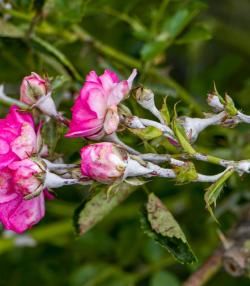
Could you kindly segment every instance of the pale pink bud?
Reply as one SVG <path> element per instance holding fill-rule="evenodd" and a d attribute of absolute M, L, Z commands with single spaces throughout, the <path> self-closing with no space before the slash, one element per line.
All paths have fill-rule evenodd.
<path fill-rule="evenodd" d="M 82 175 L 89 178 L 99 182 L 106 183 L 111 183 L 117 180 L 122 179 L 125 172 L 127 166 L 128 156 L 127 152 L 122 148 L 118 145 L 113 143 L 107 142 L 103 142 L 101 143 L 93 144 L 86 146 L 81 149 L 81 167 Z"/>
<path fill-rule="evenodd" d="M 47 79 L 44 79 L 36 73 L 32 72 L 31 76 L 27 76 L 24 78 L 20 87 L 20 95 L 21 93 L 20 100 L 23 102 L 33 107 L 37 107 L 40 111 L 46 115 L 55 117 L 59 116 L 58 112 L 57 111 L 55 103 L 52 97 L 51 96 L 51 92 L 49 87 L 49 83 Z"/>
<path fill-rule="evenodd" d="M 115 132 L 118 126 L 119 120 L 117 110 L 117 106 L 125 97 L 131 89 L 133 80 L 136 75 L 136 70 L 134 70 L 128 80 L 124 80 L 120 81 L 115 73 L 106 69 L 103 75 L 98 76 L 95 71 L 91 71 L 88 75 L 77 99 L 76 100 L 72 109 L 72 119 L 70 123 L 70 127 L 66 137 L 83 137 L 94 140 L 98 140 L 108 134 Z"/>
<path fill-rule="evenodd" d="M 40 98 L 48 93 L 49 87 L 48 81 L 44 79 L 36 73 L 32 72 L 30 76 L 26 76 L 23 80 L 20 87 L 20 100 L 28 105 L 34 105 Z"/>

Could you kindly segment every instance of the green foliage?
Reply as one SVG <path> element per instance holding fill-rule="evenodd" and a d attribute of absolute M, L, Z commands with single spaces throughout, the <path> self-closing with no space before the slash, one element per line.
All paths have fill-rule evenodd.
<path fill-rule="evenodd" d="M 152 126 L 148 126 L 148 127 L 141 129 L 137 128 L 129 129 L 130 131 L 131 132 L 143 140 L 144 140 L 148 141 L 156 138 L 161 136 L 162 135 L 162 131 L 157 128 Z"/>
<path fill-rule="evenodd" d="M 213 90 L 213 80 L 218 86 L 218 90 L 228 92 L 233 99 L 228 98 L 227 109 L 230 114 L 236 114 L 235 106 L 243 108 L 244 112 L 250 114 L 250 93 L 249 60 L 250 55 L 249 24 L 249 0 L 205 1 L 188 0 L 184 1 L 166 0 L 157 1 L 139 0 L 75 0 L 48 0 L 44 1 L 15 0 L 0 2 L 0 84 L 4 84 L 8 95 L 18 98 L 21 79 L 32 71 L 53 77 L 54 98 L 60 110 L 69 117 L 73 98 L 79 90 L 87 73 L 91 70 L 101 73 L 105 67 L 119 72 L 120 78 L 126 78 L 134 67 L 138 69 L 137 82 L 154 90 L 157 106 L 162 106 L 162 115 L 169 124 L 174 113 L 171 107 L 179 99 L 178 114 L 200 116 L 203 111 L 208 111 L 204 104 L 207 93 Z M 17 236 L 3 235 L 0 240 L 1 268 L 0 285 L 28 286 L 32 285 L 61 286 L 91 285 L 102 286 L 137 285 L 143 286 L 180 285 L 199 265 L 180 265 L 158 244 L 144 236 L 138 225 L 139 221 L 138 211 L 146 192 L 154 192 L 173 213 L 175 223 L 180 223 L 195 251 L 200 266 L 218 245 L 215 225 L 204 210 L 204 185 L 196 184 L 177 185 L 171 180 L 153 178 L 147 181 L 147 185 L 140 181 L 130 181 L 128 199 L 122 198 L 123 193 L 114 189 L 108 195 L 106 190 L 89 192 L 84 186 L 62 188 L 56 192 L 56 199 L 46 203 L 46 215 L 43 221 L 27 234 L 36 240 L 36 247 L 18 246 Z M 173 123 L 183 151 L 193 154 L 194 150 L 207 154 L 216 162 L 216 157 L 238 160 L 250 157 L 249 139 L 250 133 L 246 125 L 239 126 L 236 130 L 212 127 L 199 137 L 198 146 L 192 147 L 174 118 Z M 242 204 L 249 201 L 249 177 L 230 176 L 226 189 L 216 209 L 216 214 L 225 233 L 235 222 L 234 212 L 242 208 Z M 50 148 L 50 154 L 56 159 L 59 153 L 65 154 L 65 162 L 78 162 L 79 150 L 86 142 L 82 140 L 69 140 L 62 137 L 65 132 L 54 123 L 44 124 L 43 133 Z M 164 138 L 159 130 L 149 128 L 142 134 L 131 134 L 125 131 L 122 136 L 127 143 L 143 152 L 176 154 L 176 149 Z M 222 271 L 207 285 L 248 286 L 250 281 L 242 278 L 236 280 Z M 205 196 L 207 206 L 210 210 L 222 192 L 218 182 L 207 188 Z M 71 220 L 75 207 L 85 200 L 76 217 L 76 225 L 82 225 L 84 234 L 76 239 Z M 208 174 L 219 172 L 215 165 L 206 165 L 195 161 L 197 171 Z M 152 228 L 146 215 L 146 221 L 151 234 L 166 246 L 166 236 L 160 237 Z M 175 239 L 174 249 L 182 258 L 187 248 L 183 242 L 182 248 L 175 247 L 183 240 Z M 141 109 L 136 111 L 141 117 L 148 118 L 149 114 Z M 2 2 L 11 2 L 12 9 L 2 8 Z M 125 103 L 134 112 L 133 100 L 129 99 Z M 1 117 L 6 114 L 7 108 L 0 104 Z M 165 94 L 170 95 L 166 105 Z M 225 100 L 219 97 L 224 105 Z M 93 207 L 96 202 L 99 208 Z"/>
<path fill-rule="evenodd" d="M 167 249 L 179 262 L 184 263 L 191 263 L 197 261 L 189 245 L 185 236 L 177 222 L 171 213 L 155 195 L 152 192 L 148 197 L 148 201 L 142 215 L 141 223 L 142 221 L 142 226 L 146 234 L 151 237 L 156 241 L 163 247 Z"/>
<path fill-rule="evenodd" d="M 82 235 L 85 233 L 97 223 L 103 219 L 111 210 L 117 206 L 131 194 L 135 190 L 132 188 L 125 184 L 119 184 L 118 186 L 114 186 L 113 194 L 109 196 L 107 192 L 102 188 L 99 193 L 92 198 L 88 201 L 81 204 L 75 212 L 74 219 L 74 223 L 76 228 L 76 232 L 80 235 Z"/>
<path fill-rule="evenodd" d="M 217 221 L 216 217 L 214 215 L 213 211 L 211 207 L 212 205 L 216 206 L 216 203 L 218 198 L 221 193 L 222 190 L 225 183 L 230 177 L 233 173 L 235 171 L 231 168 L 227 169 L 224 174 L 214 183 L 206 190 L 204 198 L 206 203 L 206 206 L 212 217 L 215 221 Z"/>

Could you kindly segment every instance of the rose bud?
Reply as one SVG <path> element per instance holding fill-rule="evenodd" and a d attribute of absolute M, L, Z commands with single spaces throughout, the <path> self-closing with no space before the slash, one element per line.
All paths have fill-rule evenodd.
<path fill-rule="evenodd" d="M 0 169 L 5 167 L 15 160 L 24 159 L 30 156 L 34 153 L 38 153 L 41 147 L 42 142 L 37 138 L 40 138 L 39 133 L 40 127 L 37 132 L 36 130 L 33 119 L 30 113 L 26 112 L 21 112 L 16 106 L 11 107 L 8 115 L 4 118 L 0 120 Z"/>
<path fill-rule="evenodd" d="M 115 73 L 105 69 L 104 75 L 98 76 L 95 71 L 91 71 L 88 75 L 77 99 L 76 100 L 72 109 L 72 121 L 71 119 L 69 130 L 65 137 L 83 137 L 94 140 L 98 140 L 107 135 L 114 133 L 118 129 L 119 119 L 117 106 L 125 97 L 131 89 L 133 80 L 136 75 L 136 70 L 134 70 L 128 79 L 120 81 Z"/>
<path fill-rule="evenodd" d="M 152 170 L 145 167 L 138 161 L 131 158 L 124 148 L 123 149 L 120 145 L 108 142 L 103 142 L 101 143 L 91 144 L 82 148 L 81 151 L 81 171 L 83 176 L 99 182 L 108 184 L 117 181 L 125 179 L 128 177 L 141 176 L 146 175 L 152 173 Z"/>
<path fill-rule="evenodd" d="M 106 142 L 101 143 L 93 144 L 83 147 L 81 150 L 81 170 L 83 175 L 99 182 L 106 183 L 110 183 L 123 177 L 127 164 L 128 156 L 127 152 L 122 148 L 118 145 L 112 143 Z"/>
<path fill-rule="evenodd" d="M 55 103 L 51 96 L 51 91 L 49 85 L 48 79 L 44 79 L 36 73 L 32 72 L 30 76 L 26 76 L 23 80 L 20 87 L 20 100 L 24 103 L 32 107 L 37 107 L 40 111 L 46 115 L 54 117 L 61 117 L 58 113 L 56 108 Z"/>

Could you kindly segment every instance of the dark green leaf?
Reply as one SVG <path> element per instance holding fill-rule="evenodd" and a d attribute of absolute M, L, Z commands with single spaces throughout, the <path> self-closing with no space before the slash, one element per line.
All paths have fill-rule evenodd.
<path fill-rule="evenodd" d="M 196 259 L 188 243 L 186 238 L 179 225 L 173 216 L 161 201 L 152 192 L 148 197 L 148 201 L 142 215 L 142 226 L 146 234 L 147 234 L 156 241 L 163 247 L 167 249 L 179 262 L 184 263 L 191 263 L 197 260 Z"/>

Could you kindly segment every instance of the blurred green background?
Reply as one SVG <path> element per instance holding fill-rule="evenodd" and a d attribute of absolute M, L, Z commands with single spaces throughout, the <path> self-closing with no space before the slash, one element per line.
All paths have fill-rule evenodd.
<path fill-rule="evenodd" d="M 249 0 L 200 1 L 192 0 L 153 1 L 145 0 L 35 0 L 4 1 L 0 0 L 0 83 L 4 83 L 7 94 L 18 97 L 21 79 L 33 71 L 54 77 L 55 91 L 54 96 L 58 105 L 69 115 L 73 96 L 83 82 L 85 75 L 93 69 L 100 73 L 106 68 L 112 69 L 125 79 L 135 66 L 139 72 L 137 82 L 154 89 L 158 103 L 168 94 L 170 105 L 179 100 L 179 112 L 188 115 L 201 115 L 202 111 L 208 112 L 205 95 L 212 90 L 214 80 L 220 93 L 228 92 L 238 106 L 246 113 L 250 114 L 250 39 Z M 182 227 L 198 259 L 197 263 L 188 266 L 179 264 L 162 248 L 142 233 L 139 221 L 139 211 L 146 199 L 145 189 L 140 188 L 101 222 L 82 237 L 76 238 L 72 224 L 74 210 L 91 191 L 80 187 L 67 187 L 57 191 L 57 200 L 47 202 L 47 217 L 26 235 L 33 239 L 30 247 L 17 246 L 26 238 L 8 237 L 4 232 L 0 241 L 0 285 L 26 286 L 30 285 L 111 286 L 145 285 L 152 286 L 178 286 L 209 256 L 219 243 L 216 231 L 217 227 L 206 210 L 203 198 L 205 186 L 201 184 L 177 185 L 170 180 L 154 179 L 146 185 L 147 191 L 154 191 L 166 204 L 173 213 Z M 234 129 L 211 127 L 197 141 L 198 150 L 228 159 L 237 160 L 250 157 L 249 137 L 250 133 L 248 126 L 241 125 Z M 223 231 L 229 229 L 235 221 L 235 214 L 249 198 L 249 179 L 235 176 L 229 181 L 215 211 Z M 66 162 L 79 159 L 78 151 L 82 144 L 81 140 L 66 140 L 60 137 L 55 152 L 64 154 Z M 207 285 L 250 285 L 249 279 L 229 277 L 222 269 Z M 143 146 L 138 138 L 124 134 L 124 140 L 146 152 L 150 146 Z M 210 175 L 221 169 L 207 164 L 196 164 L 199 170 Z M 128 105 L 139 115 L 149 116 L 130 99 Z M 59 129 L 52 125 L 46 132 L 53 142 Z M 7 107 L 0 105 L 1 116 L 7 113 Z M 167 153 L 172 151 L 169 146 L 161 146 Z"/>

